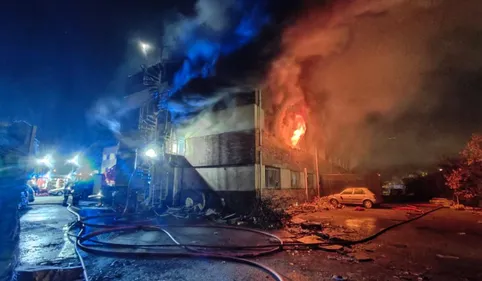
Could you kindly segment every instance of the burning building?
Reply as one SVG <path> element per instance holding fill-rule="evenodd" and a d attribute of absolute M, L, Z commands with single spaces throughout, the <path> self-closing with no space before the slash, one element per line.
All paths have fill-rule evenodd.
<path fill-rule="evenodd" d="M 139 107 L 128 120 L 131 125 L 121 124 L 121 140 L 117 157 L 116 185 L 124 185 L 135 191 L 142 202 L 157 206 L 174 205 L 227 208 L 239 212 L 247 212 L 259 197 L 285 197 L 298 202 L 309 200 L 316 196 L 337 191 L 335 182 L 340 182 L 340 175 L 328 177 L 327 172 L 336 173 L 346 171 L 340 161 L 335 165 L 326 160 L 325 152 L 319 148 L 314 138 L 316 123 L 310 121 L 310 113 L 305 105 L 299 103 L 280 112 L 272 105 L 270 92 L 264 89 L 242 88 L 222 83 L 213 78 L 195 79 L 166 101 L 149 87 L 150 72 L 163 72 L 162 79 L 169 79 L 169 65 L 157 65 L 131 77 L 129 81 L 128 100 Z M 346 177 L 342 177 L 341 182 L 347 184 Z"/>

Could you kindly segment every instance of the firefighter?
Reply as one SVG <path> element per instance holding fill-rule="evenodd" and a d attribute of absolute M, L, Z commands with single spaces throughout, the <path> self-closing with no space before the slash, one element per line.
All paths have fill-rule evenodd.
<path fill-rule="evenodd" d="M 78 206 L 83 193 L 83 184 L 78 182 L 77 183 L 73 185 L 73 188 L 71 192 L 72 196 L 72 205 L 74 206 Z"/>
<path fill-rule="evenodd" d="M 69 183 L 65 186 L 64 191 L 64 192 L 63 196 L 64 194 L 63 206 L 67 206 L 68 204 L 68 199 L 71 193 L 72 189 L 72 185 L 73 184 Z"/>

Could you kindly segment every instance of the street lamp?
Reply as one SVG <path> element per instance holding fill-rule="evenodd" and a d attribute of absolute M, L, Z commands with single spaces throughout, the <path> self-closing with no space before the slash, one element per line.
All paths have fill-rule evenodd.
<path fill-rule="evenodd" d="M 140 41 L 139 43 L 139 47 L 144 55 L 145 56 L 147 56 L 147 52 L 151 49 L 152 49 L 152 46 L 150 44 Z"/>

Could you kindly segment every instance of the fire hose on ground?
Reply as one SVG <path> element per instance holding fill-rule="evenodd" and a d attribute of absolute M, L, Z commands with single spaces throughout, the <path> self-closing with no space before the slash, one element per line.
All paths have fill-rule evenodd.
<path fill-rule="evenodd" d="M 104 256 L 128 258 L 205 258 L 235 262 L 252 266 L 262 270 L 276 280 L 281 281 L 285 280 L 281 275 L 266 265 L 247 259 L 266 255 L 281 251 L 288 247 L 299 247 L 313 249 L 321 249 L 320 246 L 337 245 L 347 246 L 369 242 L 387 231 L 419 219 L 444 207 L 439 207 L 407 220 L 397 223 L 363 239 L 355 240 L 331 239 L 325 242 L 307 244 L 303 243 L 284 243 L 278 236 L 262 231 L 249 228 L 220 225 L 192 225 L 184 226 L 164 225 L 156 223 L 154 219 L 147 219 L 137 220 L 135 215 L 119 217 L 114 214 L 109 214 L 82 218 L 69 205 L 68 210 L 77 217 L 77 222 L 72 224 L 69 230 L 69 236 L 75 238 L 76 251 L 84 270 L 84 278 L 88 281 L 88 276 L 83 259 L 80 254 L 78 249 L 94 254 Z M 166 229 L 171 228 L 202 228 L 223 229 L 249 232 L 270 238 L 270 241 L 276 241 L 276 245 L 272 243 L 242 246 L 203 244 L 189 244 L 181 243 Z M 139 230 L 158 231 L 167 235 L 174 244 L 126 244 L 101 241 L 97 239 L 100 235 L 124 232 L 133 232 Z M 119 224 L 96 224 L 89 221 L 108 218 L 114 219 Z M 166 248 L 178 248 L 186 250 L 186 252 L 174 252 L 165 251 Z M 100 228 L 100 230 L 84 234 L 86 227 Z M 209 252 L 205 250 L 235 251 L 229 254 Z M 72 234 L 71 231 L 80 224 L 80 230 L 78 234 Z M 137 249 L 151 250 L 146 252 L 133 251 Z M 85 242 L 93 243 L 95 246 L 89 245 Z M 121 251 L 122 248 L 129 251 Z"/>

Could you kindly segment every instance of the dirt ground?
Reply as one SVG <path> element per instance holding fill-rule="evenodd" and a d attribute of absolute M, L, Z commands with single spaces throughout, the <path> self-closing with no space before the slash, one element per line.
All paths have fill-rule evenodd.
<path fill-rule="evenodd" d="M 332 275 L 339 275 L 349 280 L 442 280 L 458 280 L 463 281 L 482 280 L 482 215 L 469 211 L 457 211 L 449 209 L 441 209 L 420 219 L 388 231 L 368 243 L 347 247 L 338 252 L 328 252 L 320 250 L 309 250 L 291 249 L 255 259 L 255 260 L 276 270 L 286 281 L 323 280 L 335 280 Z M 267 274 L 255 268 L 237 263 L 204 259 L 184 259 L 172 258 L 157 260 L 125 259 L 90 255 L 83 253 L 91 281 L 110 280 L 177 280 L 208 280 L 212 281 L 237 280 L 272 280 Z M 63 233 L 67 224 L 73 218 L 62 206 L 35 206 L 22 217 L 22 236 L 21 243 L 22 261 L 38 264 L 50 259 L 71 262 L 73 253 Z M 348 207 L 343 209 L 301 214 L 294 217 L 304 220 L 322 223 L 324 232 L 347 239 L 356 239 L 370 235 L 382 229 L 411 217 L 406 211 L 387 209 L 373 209 L 361 211 Z M 214 229 L 194 229 L 186 227 L 170 229 L 171 234 L 182 243 L 237 243 L 242 244 L 265 243 L 266 241 L 252 234 Z M 113 241 L 120 242 L 127 241 L 139 243 L 163 243 L 170 241 L 164 234 L 140 231 L 132 234 L 110 237 Z M 287 229 L 274 232 L 286 239 L 300 238 Z"/>

